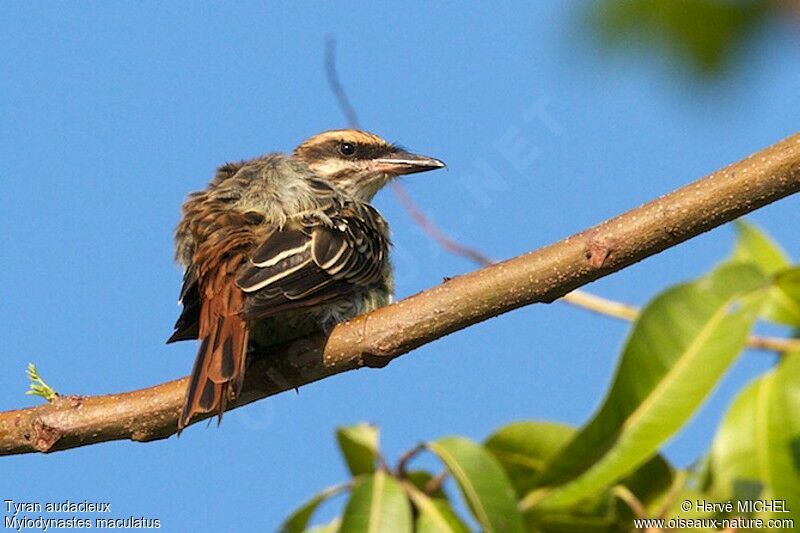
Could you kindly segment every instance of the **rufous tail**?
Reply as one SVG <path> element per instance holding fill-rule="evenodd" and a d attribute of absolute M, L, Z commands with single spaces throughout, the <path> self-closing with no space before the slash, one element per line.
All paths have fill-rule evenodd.
<path fill-rule="evenodd" d="M 248 337 L 246 322 L 241 318 L 244 293 L 230 280 L 220 280 L 225 281 L 219 291 L 213 290 L 206 291 L 211 296 L 204 300 L 200 314 L 199 337 L 200 345 L 190 378 L 182 411 L 178 421 L 178 435 L 196 414 L 215 413 L 221 420 L 229 399 L 238 397 L 241 391 L 244 377 Z"/>

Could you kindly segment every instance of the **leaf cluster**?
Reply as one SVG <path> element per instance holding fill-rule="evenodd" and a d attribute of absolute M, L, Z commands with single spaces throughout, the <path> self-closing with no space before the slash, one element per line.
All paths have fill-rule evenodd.
<path fill-rule="evenodd" d="M 731 255 L 702 277 L 665 289 L 646 305 L 632 327 L 605 398 L 598 410 L 580 429 L 545 421 L 522 421 L 503 426 L 481 443 L 453 435 L 414 446 L 391 469 L 380 452 L 378 427 L 366 424 L 340 428 L 336 436 L 352 478 L 341 485 L 326 489 L 295 511 L 282 525 L 283 532 L 463 532 L 478 528 L 485 532 L 633 531 L 635 518 L 777 518 L 800 523 L 800 353 L 783 353 L 774 367 L 748 384 L 731 404 L 718 429 L 710 450 L 690 469 L 678 469 L 668 463 L 659 451 L 692 417 L 746 346 L 746 339 L 759 321 L 800 329 L 800 270 L 765 232 L 746 222 L 737 222 L 737 242 Z M 349 495 L 340 516 L 327 525 L 308 528 L 315 511 L 325 502 L 339 495 Z M 786 513 L 764 510 L 742 513 L 736 501 L 785 500 Z M 408 467 L 421 454 L 433 454 L 444 467 L 440 474 Z M 733 502 L 733 510 L 681 509 L 683 501 Z"/>

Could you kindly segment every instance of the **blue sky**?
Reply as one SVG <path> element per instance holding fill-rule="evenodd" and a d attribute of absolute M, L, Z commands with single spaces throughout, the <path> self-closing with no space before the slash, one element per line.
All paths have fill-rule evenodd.
<path fill-rule="evenodd" d="M 219 163 L 289 149 L 311 134 L 345 124 L 326 85 L 323 66 L 325 35 L 338 37 L 340 75 L 367 129 L 449 163 L 448 171 L 412 176 L 404 182 L 421 207 L 448 232 L 498 258 L 513 256 L 553 241 L 655 197 L 795 132 L 800 118 L 800 42 L 792 28 L 779 26 L 746 51 L 730 76 L 703 86 L 667 58 L 603 52 L 581 22 L 579 1 L 479 5 L 410 3 L 377 7 L 369 3 L 158 3 L 2 4 L 0 11 L 0 310 L 5 370 L 0 374 L 0 410 L 38 404 L 26 395 L 25 364 L 34 360 L 47 380 L 62 393 L 96 394 L 140 388 L 188 374 L 196 350 L 194 344 L 164 345 L 179 310 L 176 304 L 181 274 L 172 261 L 172 232 L 185 194 L 204 186 Z M 180 438 L 146 444 L 110 443 L 46 456 L 36 455 L 0 458 L 0 497 L 31 501 L 96 500 L 112 502 L 113 515 L 159 517 L 165 530 L 270 529 L 293 508 L 317 490 L 346 477 L 333 437 L 335 427 L 365 420 L 381 425 L 384 450 L 391 459 L 420 441 L 456 433 L 480 439 L 504 423 L 529 417 L 581 424 L 601 401 L 627 330 L 624 324 L 560 304 L 527 307 L 425 346 L 382 369 L 352 372 L 231 412 L 220 428 L 195 425 Z M 733 231 L 724 227 L 587 287 L 599 294 L 641 305 L 664 286 L 702 273 L 730 250 Z M 420 291 L 474 266 L 436 248 L 387 191 L 375 203 L 393 225 L 399 298 Z M 726 404 L 743 383 L 773 363 L 770 354 L 746 353 L 689 428 L 667 446 L 668 457 L 682 466 L 704 452 Z M 797 258 L 799 199 L 791 198 L 752 215 Z"/>

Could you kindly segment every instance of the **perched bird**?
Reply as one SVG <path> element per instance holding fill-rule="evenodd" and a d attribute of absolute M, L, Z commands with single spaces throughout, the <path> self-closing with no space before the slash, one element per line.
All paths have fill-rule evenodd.
<path fill-rule="evenodd" d="M 196 414 L 215 412 L 221 418 L 228 402 L 241 392 L 248 351 L 328 329 L 335 324 L 389 303 L 392 292 L 392 277 L 388 254 L 390 243 L 388 224 L 368 202 L 393 177 L 445 167 L 441 161 L 409 152 L 370 133 L 357 130 L 335 130 L 322 133 L 303 142 L 291 155 L 277 153 L 220 167 L 206 189 L 192 194 L 183 205 L 182 217 L 176 229 L 176 259 L 186 268 L 180 298 L 184 308 L 168 342 L 199 338 L 200 344 L 177 427 L 180 432 Z"/>

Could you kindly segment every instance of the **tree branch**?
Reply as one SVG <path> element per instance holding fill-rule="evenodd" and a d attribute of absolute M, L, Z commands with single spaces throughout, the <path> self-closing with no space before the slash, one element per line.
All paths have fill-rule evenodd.
<path fill-rule="evenodd" d="M 467 245 L 454 239 L 448 235 L 420 209 L 411 196 L 401 184 L 395 181 L 390 183 L 390 187 L 398 200 L 415 223 L 447 252 L 467 259 L 480 266 L 487 266 L 497 262 L 477 248 Z M 595 295 L 580 289 L 576 289 L 562 296 L 559 301 L 606 316 L 632 322 L 638 317 L 639 309 L 631 305 Z M 330 36 L 326 40 L 325 66 L 326 76 L 331 90 L 350 127 L 360 129 L 358 115 L 339 79 L 336 64 L 336 39 Z M 752 335 L 747 338 L 747 346 L 752 349 L 783 353 L 800 349 L 800 340 Z"/>
<path fill-rule="evenodd" d="M 335 327 L 328 338 L 321 335 L 274 348 L 268 358 L 257 358 L 248 370 L 242 397 L 230 409 L 343 372 L 366 366 L 380 368 L 402 354 L 451 333 L 528 304 L 553 301 L 576 288 L 621 269 L 740 216 L 800 190 L 800 133 L 795 135 L 711 175 L 642 206 L 551 245 L 446 281 L 438 286 Z M 174 433 L 187 382 L 186 378 L 123 394 L 88 397 L 63 397 L 38 407 L 0 413 L 0 454 L 56 451 L 104 441 L 127 439 L 142 441 L 164 438 Z"/>

